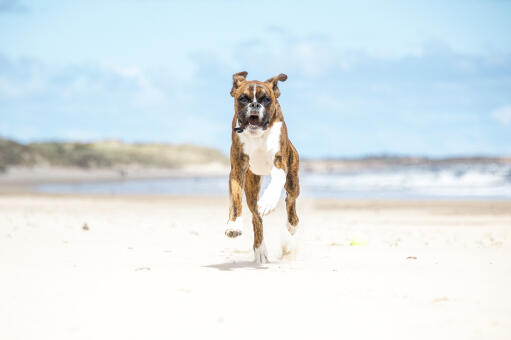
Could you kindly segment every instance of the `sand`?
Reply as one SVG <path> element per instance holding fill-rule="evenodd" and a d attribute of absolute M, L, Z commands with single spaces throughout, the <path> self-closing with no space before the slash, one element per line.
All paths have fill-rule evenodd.
<path fill-rule="evenodd" d="M 285 217 L 282 201 L 276 211 L 265 219 L 265 237 L 272 263 L 258 267 L 253 264 L 251 227 L 246 213 L 244 235 L 234 241 L 223 235 L 227 213 L 227 200 L 223 198 L 41 195 L 4 193 L 0 197 L 0 339 L 185 339 L 189 338 L 260 339 L 511 339 L 511 201 L 333 201 L 301 198 L 298 205 L 301 224 L 294 252 L 282 256 L 282 244 L 287 242 L 284 231 Z"/>

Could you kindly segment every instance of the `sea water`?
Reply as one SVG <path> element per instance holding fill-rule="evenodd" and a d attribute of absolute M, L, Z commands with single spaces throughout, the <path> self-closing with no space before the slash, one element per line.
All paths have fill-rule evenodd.
<path fill-rule="evenodd" d="M 304 172 L 300 174 L 301 196 L 322 198 L 393 199 L 433 199 L 437 198 L 454 199 L 511 199 L 511 164 L 459 164 L 447 166 L 402 166 L 387 168 L 383 170 L 365 170 L 350 172 L 324 173 Z M 158 195 L 192 195 L 225 196 L 228 191 L 228 176 L 217 176 L 215 177 L 191 177 L 144 180 L 130 180 L 92 183 L 64 184 L 46 184 L 37 186 L 36 190 L 43 192 L 57 193 L 102 194 L 135 194 Z M 268 177 L 262 183 L 263 189 L 268 182 Z"/>

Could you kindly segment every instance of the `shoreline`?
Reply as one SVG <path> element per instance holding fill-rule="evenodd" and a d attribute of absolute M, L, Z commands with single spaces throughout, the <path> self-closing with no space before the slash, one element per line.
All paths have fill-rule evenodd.
<path fill-rule="evenodd" d="M 0 193 L 5 192 L 38 192 L 32 187 L 45 184 L 71 184 L 94 183 L 119 182 L 133 180 L 151 180 L 181 178 L 208 177 L 215 177 L 228 175 L 228 168 L 214 164 L 204 166 L 194 166 L 174 169 L 158 168 L 127 167 L 116 169 L 87 169 L 60 167 L 11 167 L 4 173 L 0 173 Z"/>
<path fill-rule="evenodd" d="M 228 177 L 229 168 L 215 164 L 208 165 L 169 169 L 155 168 L 142 168 L 138 166 L 127 167 L 116 169 L 87 169 L 60 167 L 38 167 L 30 168 L 24 167 L 10 168 L 8 172 L 0 173 L 0 194 L 14 194 L 21 193 L 42 195 L 46 194 L 88 196 L 108 196 L 115 195 L 119 196 L 176 197 L 182 196 L 203 197 L 223 197 L 228 195 L 226 191 L 219 189 L 220 179 Z M 314 184 L 315 176 L 322 176 L 324 173 L 305 170 L 301 170 L 302 185 L 302 192 L 301 197 L 329 201 L 389 201 L 444 202 L 455 201 L 478 202 L 495 202 L 511 200 L 508 186 L 499 192 L 500 187 L 489 188 L 486 194 L 472 193 L 468 190 L 466 194 L 450 194 L 444 191 L 428 193 L 415 188 L 388 188 L 369 187 L 360 191 L 349 187 L 336 189 L 339 191 L 322 190 L 320 185 Z M 455 192 L 457 187 L 446 187 L 448 191 Z M 328 185 L 328 181 L 322 180 L 321 185 Z M 145 186 L 144 181 L 153 182 Z M 465 191 L 470 187 L 459 187 Z M 345 177 L 343 183 L 348 183 Z M 367 179 L 374 182 L 374 179 Z"/>
<path fill-rule="evenodd" d="M 407 210 L 429 210 L 433 212 L 441 212 L 450 211 L 450 214 L 456 215 L 461 213 L 465 215 L 471 214 L 478 215 L 511 215 L 511 200 L 499 199 L 476 199 L 472 200 L 462 199 L 398 199 L 352 198 L 319 198 L 308 196 L 300 196 L 297 202 L 301 206 L 312 207 L 316 210 L 325 211 L 345 211 L 368 210 L 384 211 Z M 0 197 L 6 199 L 42 199 L 46 198 L 54 200 L 85 200 L 96 199 L 106 201 L 129 201 L 133 202 L 140 201 L 168 202 L 181 203 L 200 202 L 204 204 L 216 205 L 220 202 L 228 211 L 228 195 L 196 195 L 174 194 L 139 194 L 127 193 L 123 194 L 101 193 L 58 193 L 34 191 L 0 191 Z M 251 215 L 244 199 L 243 206 L 244 215 Z M 276 209 L 284 208 L 284 196 L 282 196 Z"/>

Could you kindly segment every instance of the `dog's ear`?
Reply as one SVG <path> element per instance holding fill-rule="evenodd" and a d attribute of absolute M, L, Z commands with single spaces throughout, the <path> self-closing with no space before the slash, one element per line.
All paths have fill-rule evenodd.
<path fill-rule="evenodd" d="M 282 81 L 282 82 L 287 80 L 287 75 L 282 73 L 269 79 L 264 82 L 267 83 L 272 87 L 275 96 L 277 99 L 280 95 L 280 91 L 277 85 L 278 81 Z"/>
<path fill-rule="evenodd" d="M 231 96 L 234 97 L 235 93 L 235 92 L 239 87 L 246 79 L 248 72 L 244 71 L 236 73 L 233 76 L 233 86 L 230 92 Z"/>

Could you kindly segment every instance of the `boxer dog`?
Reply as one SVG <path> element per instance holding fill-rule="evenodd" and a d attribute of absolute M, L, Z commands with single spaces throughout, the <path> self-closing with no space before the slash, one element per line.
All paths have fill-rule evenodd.
<path fill-rule="evenodd" d="M 256 264 L 262 264 L 268 262 L 267 250 L 263 238 L 262 216 L 271 212 L 276 206 L 281 196 L 282 188 L 286 190 L 287 229 L 291 235 L 295 234 L 299 220 L 296 213 L 296 200 L 299 194 L 299 181 L 298 177 L 299 161 L 298 153 L 289 139 L 281 108 L 277 99 L 280 95 L 278 82 L 287 80 L 286 74 L 280 74 L 263 82 L 246 80 L 247 72 L 240 72 L 233 75 L 233 86 L 230 93 L 234 100 L 234 116 L 232 122 L 232 143 L 230 153 L 231 169 L 229 179 L 229 195 L 230 199 L 229 218 L 225 234 L 229 237 L 234 238 L 242 234 L 242 191 L 244 190 L 248 206 L 252 214 L 252 220 L 254 235 L 254 241 L 253 246 Z M 263 175 L 271 175 L 271 181 L 260 198 L 259 194 L 261 181 Z"/>

